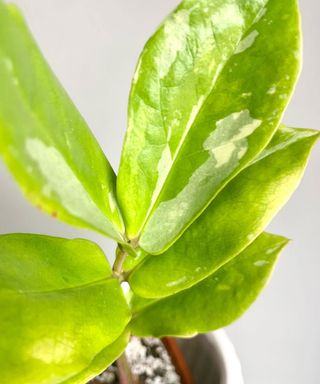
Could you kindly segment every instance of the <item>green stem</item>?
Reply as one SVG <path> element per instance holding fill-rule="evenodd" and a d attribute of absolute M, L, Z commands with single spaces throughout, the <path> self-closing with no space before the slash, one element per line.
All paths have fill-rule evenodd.
<path fill-rule="evenodd" d="M 126 251 L 122 248 L 120 244 L 119 243 L 116 253 L 116 258 L 113 267 L 113 272 L 116 278 L 122 280 L 123 264 L 127 255 L 128 255 Z"/>
<path fill-rule="evenodd" d="M 120 382 L 122 384 L 138 384 L 139 382 L 138 378 L 132 373 L 130 365 L 126 356 L 125 352 L 118 358 L 117 363 L 117 365 L 119 370 Z"/>

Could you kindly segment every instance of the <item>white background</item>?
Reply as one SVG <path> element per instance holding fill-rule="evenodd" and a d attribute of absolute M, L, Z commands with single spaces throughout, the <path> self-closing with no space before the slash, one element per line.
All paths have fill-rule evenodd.
<path fill-rule="evenodd" d="M 31 27 L 46 57 L 96 135 L 112 164 L 117 170 L 122 142 L 126 126 L 127 98 L 131 79 L 137 58 L 146 40 L 166 14 L 178 3 L 174 0 L 15 0 L 24 11 Z M 294 240 L 284 252 L 269 287 L 243 318 L 230 327 L 228 331 L 238 351 L 243 367 L 246 384 L 320 384 L 320 280 L 319 276 L 320 268 L 319 240 L 320 234 L 320 146 L 318 145 L 313 154 L 303 182 L 289 203 L 272 223 L 269 229 Z M 305 41 L 304 58 L 304 69 L 295 94 L 283 121 L 291 126 L 320 128 L 320 78 L 319 73 L 320 63 L 319 46 L 320 30 L 319 15 L 320 8 L 318 0 L 302 0 L 301 5 Z M 98 241 L 112 259 L 113 248 L 110 242 L 98 235 L 69 227 L 44 215 L 26 203 L 5 168 L 0 165 L 0 210 L 1 214 L 0 232 L 35 232 L 71 237 L 88 237 Z"/>

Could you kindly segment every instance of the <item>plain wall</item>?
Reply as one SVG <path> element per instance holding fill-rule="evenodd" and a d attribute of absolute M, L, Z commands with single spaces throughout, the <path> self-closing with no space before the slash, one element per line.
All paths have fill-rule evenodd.
<path fill-rule="evenodd" d="M 126 125 L 127 100 L 131 79 L 139 53 L 147 39 L 162 19 L 179 2 L 170 0 L 15 0 L 24 11 L 30 26 L 49 62 L 91 127 L 115 169 L 118 165 L 121 147 Z M 270 230 L 288 237 L 294 240 L 283 253 L 272 280 L 263 294 L 248 312 L 228 330 L 241 358 L 246 384 L 318 384 L 320 380 L 320 308 L 319 304 L 320 286 L 320 257 L 319 253 L 320 223 L 320 145 L 314 151 L 302 183 L 292 199 L 270 226 Z M 320 25 L 319 21 L 320 3 L 316 0 L 303 0 L 301 4 L 304 35 L 304 69 L 294 97 L 284 119 L 291 126 L 320 128 L 319 102 L 320 98 L 320 58 L 319 51 Z M 99 242 L 112 260 L 113 244 L 101 236 L 88 231 L 75 229 L 44 215 L 25 201 L 2 163 L 0 169 L 1 196 L 0 203 L 0 232 L 31 232 L 70 237 L 87 237 Z"/>

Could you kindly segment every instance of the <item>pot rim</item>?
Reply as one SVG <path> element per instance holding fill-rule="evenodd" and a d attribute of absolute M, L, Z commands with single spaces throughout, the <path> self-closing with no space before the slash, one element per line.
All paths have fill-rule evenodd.
<path fill-rule="evenodd" d="M 221 329 L 207 334 L 208 339 L 213 348 L 216 350 L 218 355 L 220 359 L 219 363 L 221 370 L 221 384 L 244 384 L 244 381 L 240 361 L 234 346 L 230 340 L 225 330 Z"/>

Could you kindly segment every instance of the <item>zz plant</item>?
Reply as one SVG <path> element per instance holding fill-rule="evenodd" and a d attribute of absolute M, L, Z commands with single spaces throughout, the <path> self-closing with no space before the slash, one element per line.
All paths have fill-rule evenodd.
<path fill-rule="evenodd" d="M 111 269 L 104 254 L 96 244 L 84 239 L 73 240 L 28 234 L 4 234 L 0 236 L 0 362 L 2 383 L 84 383 L 102 371 L 122 353 L 131 335 L 160 337 L 166 335 L 189 336 L 223 327 L 238 318 L 253 302 L 269 278 L 279 253 L 287 243 L 286 238 L 262 231 L 290 196 L 301 179 L 311 148 L 319 136 L 318 131 L 286 127 L 280 123 L 300 71 L 300 21 L 296 0 L 184 0 L 161 25 L 143 49 L 134 75 L 129 101 L 128 126 L 117 177 L 85 122 L 43 58 L 17 7 L 0 1 L 0 151 L 3 159 L 28 199 L 43 210 L 70 224 L 93 229 L 115 240 L 118 244 L 115 263 Z M 131 290 L 125 296 L 120 284 L 126 280 Z"/>

